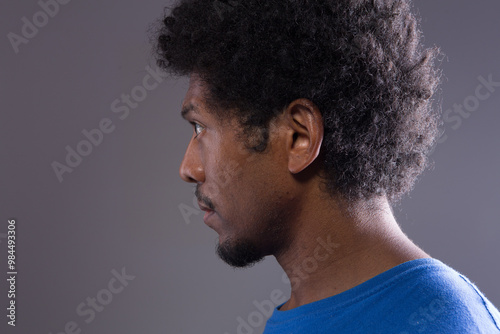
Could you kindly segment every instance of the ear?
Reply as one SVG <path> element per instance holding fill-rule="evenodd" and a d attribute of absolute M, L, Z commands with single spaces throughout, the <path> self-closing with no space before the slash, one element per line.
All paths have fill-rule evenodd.
<path fill-rule="evenodd" d="M 289 171 L 295 174 L 300 172 L 310 165 L 319 155 L 324 133 L 323 119 L 318 107 L 314 103 L 307 99 L 301 98 L 290 103 L 284 112 L 288 128 L 286 141 L 287 145 L 288 161 L 288 167 Z"/>

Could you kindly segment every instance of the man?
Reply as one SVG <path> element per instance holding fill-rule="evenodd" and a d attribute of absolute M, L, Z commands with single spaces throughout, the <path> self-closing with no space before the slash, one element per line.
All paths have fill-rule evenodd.
<path fill-rule="evenodd" d="M 423 49 L 419 30 L 408 1 L 369 0 L 256 0 L 234 1 L 186 0 L 180 2 L 163 20 L 157 38 L 158 64 L 170 73 L 190 76 L 190 84 L 182 106 L 182 116 L 193 125 L 194 132 L 180 167 L 181 179 L 195 184 L 200 207 L 205 211 L 204 222 L 219 234 L 218 254 L 228 264 L 237 267 L 249 266 L 269 255 L 274 255 L 290 280 L 292 288 L 290 299 L 275 309 L 263 333 L 500 333 L 500 313 L 469 280 L 416 246 L 400 229 L 390 207 L 412 188 L 417 176 L 425 169 L 438 133 L 439 117 L 431 99 L 439 84 L 440 72 L 434 65 L 439 49 Z M 307 263 L 311 264 L 306 275 L 300 269 Z"/>

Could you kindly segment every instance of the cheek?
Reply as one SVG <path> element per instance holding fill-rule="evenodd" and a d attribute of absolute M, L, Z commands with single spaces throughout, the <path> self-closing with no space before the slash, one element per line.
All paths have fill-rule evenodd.
<path fill-rule="evenodd" d="M 214 198 L 230 194 L 234 191 L 239 191 L 240 187 L 242 186 L 244 173 L 244 168 L 242 164 L 233 159 L 215 159 L 205 166 L 209 167 L 205 169 L 206 181 L 206 190 L 208 194 L 213 196 Z"/>
<path fill-rule="evenodd" d="M 254 172 L 252 168 L 255 158 L 253 155 L 243 154 L 243 152 L 238 150 L 238 147 L 233 146 L 228 149 L 215 152 L 212 157 L 211 171 L 210 173 L 212 182 L 218 189 L 218 193 L 234 190 L 238 191 L 240 187 L 244 187 L 249 177 L 251 178 Z M 231 138 L 224 141 L 226 142 L 231 142 L 235 140 Z"/>

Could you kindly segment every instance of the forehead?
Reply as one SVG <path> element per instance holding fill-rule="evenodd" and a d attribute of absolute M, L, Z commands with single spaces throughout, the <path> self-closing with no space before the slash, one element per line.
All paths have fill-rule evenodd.
<path fill-rule="evenodd" d="M 206 96 L 207 90 L 203 81 L 199 76 L 195 74 L 191 74 L 189 78 L 189 84 L 188 89 L 186 93 L 185 100 L 187 100 L 193 98 L 202 98 Z"/>
<path fill-rule="evenodd" d="M 203 100 L 205 100 L 206 90 L 204 86 L 197 76 L 191 74 L 188 89 L 186 93 L 182 105 L 181 117 L 186 118 L 187 114 L 192 112 L 193 113 L 198 113 L 199 115 L 199 111 L 203 106 Z"/>
<path fill-rule="evenodd" d="M 184 98 L 182 105 L 181 116 L 185 118 L 192 114 L 206 117 L 214 120 L 220 125 L 232 125 L 236 120 L 234 113 L 234 110 L 226 110 L 217 105 L 210 97 L 208 86 L 197 74 L 191 74 L 189 81 L 189 86 Z"/>

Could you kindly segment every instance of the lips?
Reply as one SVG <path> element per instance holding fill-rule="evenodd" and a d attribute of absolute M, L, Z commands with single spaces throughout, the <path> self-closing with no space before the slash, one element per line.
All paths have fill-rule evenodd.
<path fill-rule="evenodd" d="M 214 210 L 212 210 L 208 208 L 199 202 L 198 203 L 198 204 L 201 210 L 206 212 L 205 213 L 204 218 L 203 218 L 205 223 L 207 223 L 208 219 L 214 214 Z"/>
<path fill-rule="evenodd" d="M 210 209 L 198 201 L 198 205 L 202 211 L 204 211 L 208 213 L 208 212 L 212 212 L 214 211 Z"/>
<path fill-rule="evenodd" d="M 210 218 L 215 212 L 213 211 L 207 211 L 204 216 L 203 219 L 206 225 L 207 224 L 208 226 L 208 221 Z"/>

